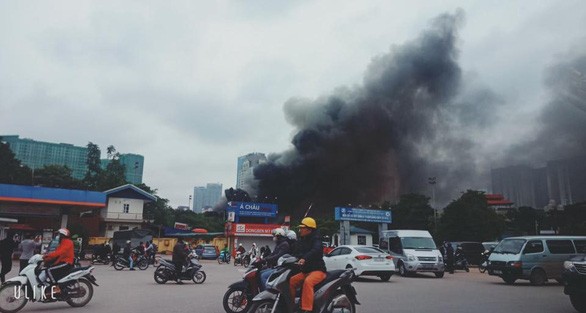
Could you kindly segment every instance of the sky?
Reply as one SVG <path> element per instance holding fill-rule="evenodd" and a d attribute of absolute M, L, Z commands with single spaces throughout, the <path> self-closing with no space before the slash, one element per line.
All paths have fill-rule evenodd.
<path fill-rule="evenodd" d="M 418 37 L 438 15 L 458 12 L 464 16 L 458 34 L 458 62 L 467 85 L 490 91 L 500 104 L 489 125 L 475 134 L 486 150 L 498 154 L 502 147 L 515 145 L 535 133 L 541 110 L 552 99 L 545 85 L 548 69 L 578 53 L 584 53 L 586 38 L 586 3 L 581 1 L 276 1 L 1 1 L 0 6 L 0 134 L 14 135 L 41 141 L 69 143 L 83 147 L 90 141 L 101 146 L 104 158 L 107 145 L 114 145 L 120 153 L 138 153 L 145 157 L 143 181 L 174 206 L 187 205 L 194 186 L 220 182 L 226 188 L 235 186 L 237 157 L 251 152 L 280 153 L 289 149 L 296 130 L 294 123 L 286 118 L 285 103 L 291 99 L 317 99 L 341 87 L 362 86 L 366 72 L 373 60 Z"/>

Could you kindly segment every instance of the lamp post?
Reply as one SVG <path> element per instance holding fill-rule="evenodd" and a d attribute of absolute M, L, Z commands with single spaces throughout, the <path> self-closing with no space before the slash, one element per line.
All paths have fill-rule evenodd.
<path fill-rule="evenodd" d="M 429 177 L 428 179 L 428 183 L 431 187 L 432 197 L 431 195 L 432 200 L 432 204 L 431 205 L 433 210 L 434 216 L 434 230 L 437 234 L 437 212 L 435 202 L 435 193 L 436 177 Z"/>

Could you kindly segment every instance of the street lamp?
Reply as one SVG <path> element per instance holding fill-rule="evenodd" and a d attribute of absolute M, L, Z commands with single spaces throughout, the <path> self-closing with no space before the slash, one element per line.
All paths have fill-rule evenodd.
<path fill-rule="evenodd" d="M 435 193 L 436 177 L 429 177 L 428 179 L 428 183 L 431 187 L 432 195 L 432 208 L 434 212 L 434 227 L 436 234 L 437 232 L 437 212 L 435 202 Z"/>

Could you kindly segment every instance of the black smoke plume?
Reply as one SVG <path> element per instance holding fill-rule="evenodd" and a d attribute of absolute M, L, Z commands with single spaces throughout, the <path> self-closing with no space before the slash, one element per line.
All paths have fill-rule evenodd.
<path fill-rule="evenodd" d="M 330 95 L 313 100 L 294 98 L 287 101 L 284 107 L 287 120 L 298 129 L 292 140 L 292 150 L 269 155 L 268 162 L 255 167 L 251 194 L 261 198 L 276 198 L 279 205 L 287 212 L 302 214 L 310 203 L 314 203 L 312 214 L 330 214 L 333 207 L 339 205 L 370 205 L 387 200 L 394 203 L 403 192 L 428 191 L 428 176 L 442 176 L 440 188 L 458 186 L 461 177 L 475 173 L 474 160 L 470 155 L 474 143 L 458 132 L 467 125 L 460 120 L 470 112 L 472 105 L 459 96 L 462 74 L 458 63 L 457 32 L 462 20 L 462 13 L 442 15 L 433 20 L 430 28 L 422 33 L 418 39 L 400 46 L 394 46 L 389 53 L 374 58 L 366 71 L 362 86 L 351 88 L 339 88 Z M 490 99 L 490 95 L 484 94 L 482 99 Z"/>

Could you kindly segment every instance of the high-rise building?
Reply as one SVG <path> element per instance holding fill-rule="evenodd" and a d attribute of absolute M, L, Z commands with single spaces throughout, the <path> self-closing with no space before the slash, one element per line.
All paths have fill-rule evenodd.
<path fill-rule="evenodd" d="M 513 166 L 495 169 L 491 171 L 492 181 L 492 189 L 493 193 L 501 194 L 515 203 L 515 207 L 528 206 L 535 208 L 542 208 L 551 203 L 566 205 L 583 202 L 586 202 L 586 156 L 582 156 L 560 160 L 548 161 L 545 167 L 535 169 L 525 165 Z"/>
<path fill-rule="evenodd" d="M 218 203 L 221 197 L 222 193 L 222 184 L 218 183 L 207 183 L 206 187 L 200 186 L 194 187 L 193 211 L 200 213 L 212 208 Z"/>
<path fill-rule="evenodd" d="M 22 139 L 17 135 L 0 135 L 2 141 L 8 143 L 10 148 L 15 155 L 16 159 L 20 160 L 23 164 L 34 170 L 42 168 L 47 165 L 61 165 L 66 166 L 72 170 L 72 177 L 78 179 L 83 179 L 87 171 L 87 167 L 86 163 L 88 150 L 86 147 L 75 146 L 71 144 L 42 142 L 24 138 Z"/>
<path fill-rule="evenodd" d="M 238 157 L 237 170 L 237 177 L 236 188 L 245 189 L 246 182 L 253 177 L 253 171 L 254 167 L 267 161 L 265 154 L 261 153 L 251 153 L 244 156 Z"/>
<path fill-rule="evenodd" d="M 126 181 L 132 184 L 138 184 L 142 183 L 143 176 L 144 160 L 144 156 L 136 154 L 121 154 L 119 158 L 121 164 L 125 166 L 125 175 Z M 101 159 L 101 167 L 105 169 L 108 163 L 109 163 L 109 159 Z"/>

